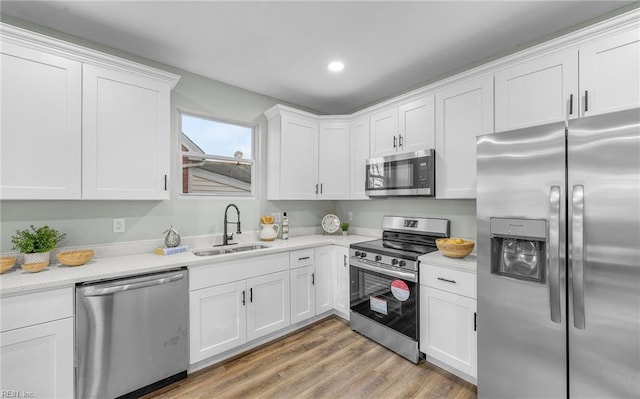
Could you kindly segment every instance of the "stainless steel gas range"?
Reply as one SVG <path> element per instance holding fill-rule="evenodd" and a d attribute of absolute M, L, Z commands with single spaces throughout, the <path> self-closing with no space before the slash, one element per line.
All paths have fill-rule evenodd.
<path fill-rule="evenodd" d="M 436 250 L 435 239 L 449 236 L 449 220 L 428 218 L 385 216 L 382 223 L 383 231 L 383 238 L 350 245 L 350 322 L 351 328 L 401 355 L 414 363 L 418 363 L 422 357 L 419 351 L 419 300 L 418 295 L 419 289 L 419 256 Z"/>

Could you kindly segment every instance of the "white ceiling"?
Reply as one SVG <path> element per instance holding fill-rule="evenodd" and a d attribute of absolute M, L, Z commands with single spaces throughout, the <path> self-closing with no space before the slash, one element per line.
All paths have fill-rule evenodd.
<path fill-rule="evenodd" d="M 495 55 L 502 54 L 634 2 L 626 1 L 342 1 L 257 1 L 2 1 L 1 13 L 150 59 L 323 113 L 332 114 L 346 113 L 419 86 L 442 75 Z M 327 63 L 339 58 L 347 65 L 341 74 L 329 73 Z"/>

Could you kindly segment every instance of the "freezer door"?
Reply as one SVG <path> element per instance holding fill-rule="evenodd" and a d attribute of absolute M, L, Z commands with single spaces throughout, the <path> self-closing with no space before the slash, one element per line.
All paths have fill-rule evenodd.
<path fill-rule="evenodd" d="M 640 113 L 638 109 L 570 121 L 568 134 L 569 260 L 569 392 L 571 398 L 637 398 L 640 392 Z"/>
<path fill-rule="evenodd" d="M 504 398 L 566 398 L 567 388 L 566 330 L 565 247 L 563 238 L 565 234 L 565 123 L 554 124 L 479 137 L 477 145 L 478 283 L 478 397 L 495 399 Z M 492 271 L 492 241 L 495 257 L 504 253 L 496 243 L 520 240 L 525 244 L 534 238 L 544 249 L 544 277 L 522 279 Z M 534 237 L 526 226 L 539 226 L 543 231 Z M 490 230 L 493 223 L 493 238 Z"/>

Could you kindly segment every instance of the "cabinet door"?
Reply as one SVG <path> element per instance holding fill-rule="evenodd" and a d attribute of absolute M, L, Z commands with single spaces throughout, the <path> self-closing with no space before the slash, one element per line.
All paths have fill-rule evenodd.
<path fill-rule="evenodd" d="M 190 363 L 192 364 L 243 344 L 247 341 L 246 330 L 246 304 L 248 300 L 245 281 L 240 281 L 198 290 L 190 292 Z"/>
<path fill-rule="evenodd" d="M 475 325 L 476 300 L 422 285 L 420 294 L 420 350 L 427 355 L 440 361 L 474 378 L 477 376 L 477 337 Z"/>
<path fill-rule="evenodd" d="M 436 185 L 436 197 L 440 199 L 476 198 L 476 136 L 484 134 L 489 134 L 493 132 L 493 76 L 486 76 L 468 81 L 443 90 L 436 94 Z"/>
<path fill-rule="evenodd" d="M 318 183 L 318 124 L 314 121 L 287 115 L 283 115 L 281 128 L 280 193 L 280 199 L 315 199 L 317 195 Z"/>
<path fill-rule="evenodd" d="M 365 168 L 366 162 L 369 158 L 369 152 L 370 148 L 369 144 L 370 136 L 369 116 L 357 119 L 351 123 L 350 132 L 350 199 L 369 199 L 365 192 L 365 183 L 366 177 Z"/>
<path fill-rule="evenodd" d="M 168 199 L 167 183 L 169 169 L 170 113 L 169 96 L 170 90 L 167 84 L 145 77 L 88 65 L 83 65 L 83 199 Z"/>
<path fill-rule="evenodd" d="M 59 320 L 4 332 L 0 333 L 0 352 L 2 392 L 6 393 L 17 392 L 22 396 L 4 396 L 8 397 L 63 398 L 73 399 L 74 395 L 74 359 L 73 318 L 65 318 Z"/>
<path fill-rule="evenodd" d="M 350 153 L 349 142 L 349 123 L 345 122 L 328 122 L 319 124 L 319 171 L 320 199 L 349 199 L 349 174 L 345 172 L 349 170 L 349 157 Z"/>
<path fill-rule="evenodd" d="M 310 318 L 315 315 L 315 308 L 316 304 L 315 299 L 314 274 L 314 265 L 298 268 L 290 270 L 291 300 L 291 323 L 293 324 Z"/>
<path fill-rule="evenodd" d="M 3 42 L 1 48 L 1 82 L 0 89 L 1 107 L 0 174 L 0 199 L 81 199 L 81 63 L 42 52 Z"/>
<path fill-rule="evenodd" d="M 588 42 L 580 47 L 580 67 L 581 115 L 587 116 L 611 112 L 640 106 L 640 37 L 637 26 L 632 29 L 618 32 Z"/>
<path fill-rule="evenodd" d="M 399 150 L 405 152 L 422 150 L 435 148 L 435 120 L 434 99 L 434 95 L 427 95 L 423 97 L 400 105 L 398 109 L 399 119 L 399 133 L 398 140 Z"/>
<path fill-rule="evenodd" d="M 335 252 L 336 257 L 335 259 L 336 263 L 335 274 L 336 276 L 334 300 L 334 309 L 340 313 L 344 318 L 349 319 L 350 302 L 349 287 L 350 289 L 349 258 L 349 249 L 342 247 L 336 247 Z"/>
<path fill-rule="evenodd" d="M 396 153 L 398 149 L 398 108 L 395 106 L 377 112 L 370 117 L 370 153 L 372 158 Z"/>
<path fill-rule="evenodd" d="M 495 131 L 498 132 L 567 120 L 578 116 L 577 104 L 578 86 L 578 56 L 576 50 L 569 49 L 525 61 L 499 71 L 495 75 Z"/>
<path fill-rule="evenodd" d="M 320 314 L 333 309 L 333 295 L 335 283 L 334 273 L 335 265 L 335 253 L 332 247 L 328 247 L 316 248 L 315 253 L 315 278 L 314 278 L 316 298 L 316 304 L 315 313 Z"/>
<path fill-rule="evenodd" d="M 290 325 L 290 300 L 289 271 L 285 271 L 258 277 L 247 280 L 248 296 L 249 299 L 247 311 L 247 339 L 252 340 L 281 329 Z"/>

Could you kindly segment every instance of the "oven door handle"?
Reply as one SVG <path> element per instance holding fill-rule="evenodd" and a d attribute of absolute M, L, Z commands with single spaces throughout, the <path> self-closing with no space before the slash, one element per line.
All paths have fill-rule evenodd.
<path fill-rule="evenodd" d="M 351 266 L 358 268 L 364 269 L 395 277 L 417 283 L 417 275 L 414 273 L 399 271 L 370 265 L 363 263 L 358 262 L 357 264 L 351 263 Z"/>

